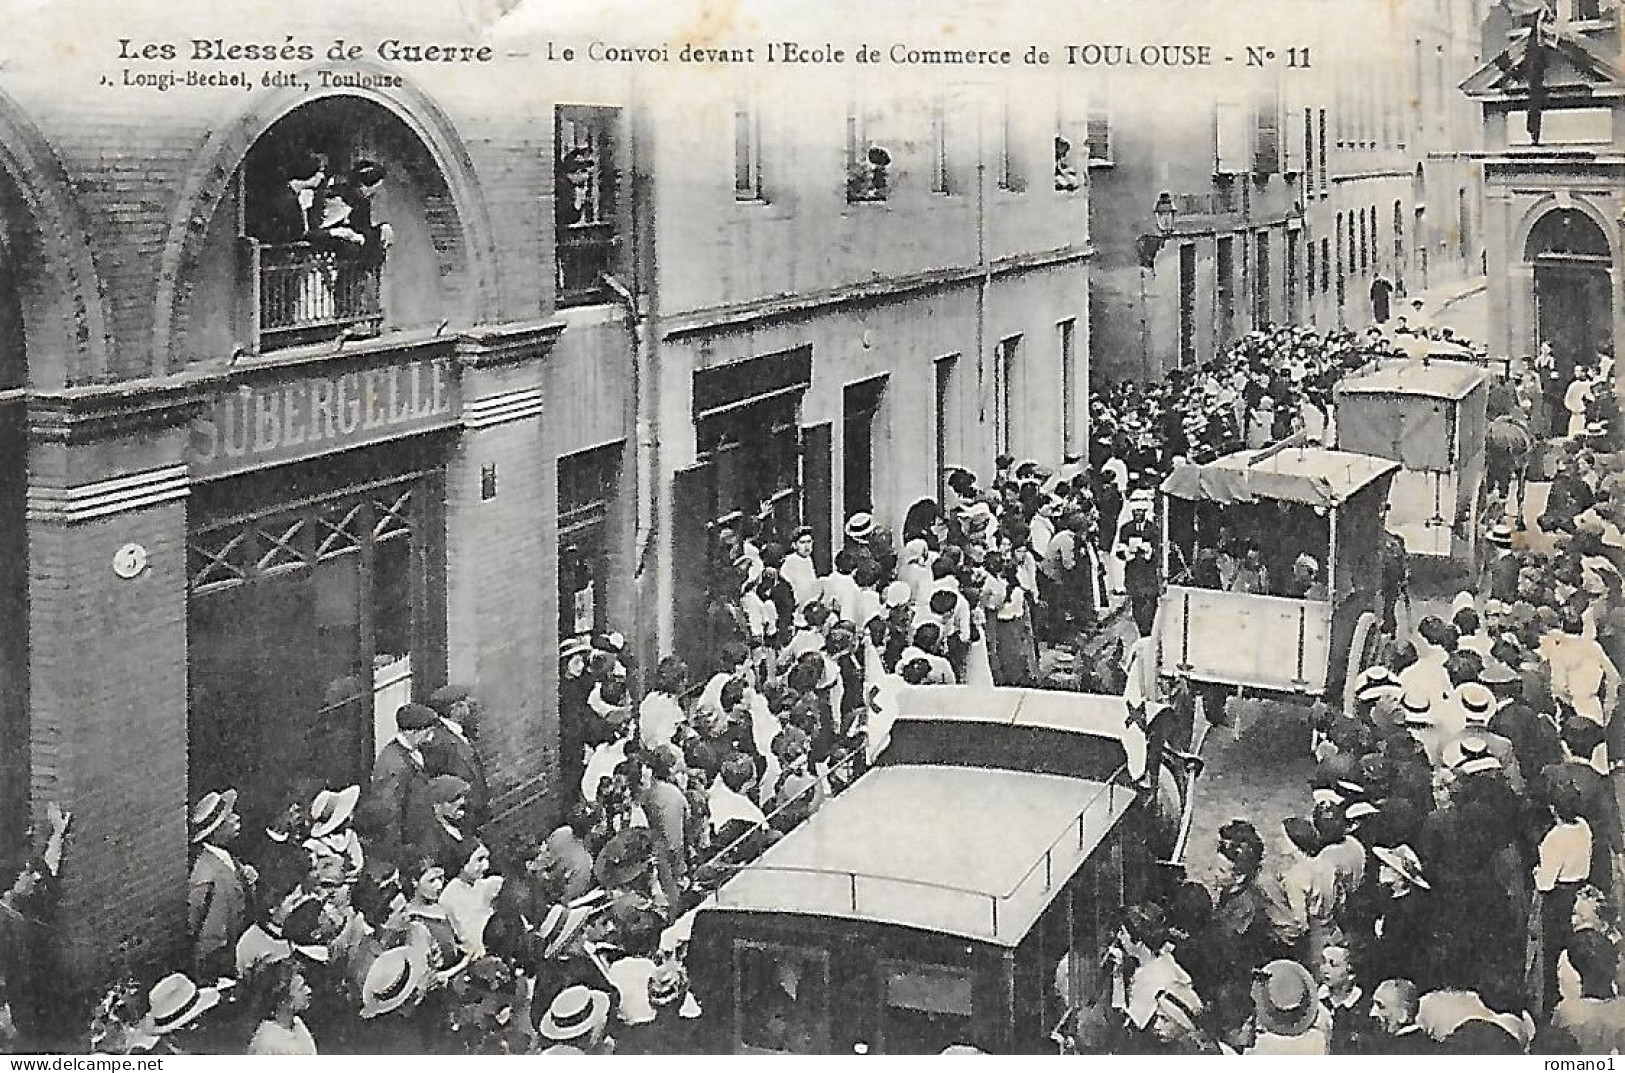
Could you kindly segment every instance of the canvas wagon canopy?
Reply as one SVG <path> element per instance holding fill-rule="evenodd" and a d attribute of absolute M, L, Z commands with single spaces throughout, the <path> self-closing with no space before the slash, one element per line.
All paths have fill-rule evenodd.
<path fill-rule="evenodd" d="M 1460 361 L 1412 361 L 1383 364 L 1372 372 L 1345 378 L 1336 385 L 1336 393 L 1359 394 L 1398 394 L 1423 396 L 1454 400 L 1462 399 L 1487 379 L 1487 372 L 1480 366 Z"/>
<path fill-rule="evenodd" d="M 1264 452 L 1241 451 L 1202 465 L 1177 465 L 1161 486 L 1161 492 L 1173 498 L 1222 504 L 1281 501 L 1328 508 L 1340 506 L 1363 489 L 1400 468 L 1398 463 L 1369 455 L 1337 450 L 1290 447 L 1278 450 L 1255 463 Z"/>
<path fill-rule="evenodd" d="M 1398 460 L 1407 470 L 1441 472 L 1476 463 L 1484 432 L 1488 375 L 1481 367 L 1463 362 L 1435 361 L 1390 364 L 1340 383 L 1336 389 L 1336 415 L 1338 448 Z"/>

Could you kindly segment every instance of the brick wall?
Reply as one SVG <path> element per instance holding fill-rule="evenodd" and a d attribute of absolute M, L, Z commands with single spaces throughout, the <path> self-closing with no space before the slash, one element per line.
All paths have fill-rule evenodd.
<path fill-rule="evenodd" d="M 176 657 L 186 646 L 185 505 L 182 500 L 73 525 L 37 520 L 29 524 L 30 636 L 37 641 L 30 649 L 32 788 L 35 813 L 42 816 L 46 801 L 58 801 L 75 813 L 76 832 L 65 855 L 63 919 L 68 963 L 77 983 L 94 984 L 124 960 L 122 946 L 137 960 L 163 952 L 183 935 L 187 873 L 187 683 L 185 663 Z M 132 581 L 117 578 L 110 567 L 115 553 L 126 542 L 142 543 L 149 555 L 148 569 Z"/>
<path fill-rule="evenodd" d="M 544 460 L 541 418 L 532 417 L 466 432 L 447 465 L 447 629 L 449 677 L 476 689 L 485 711 L 478 738 L 491 782 L 494 812 L 499 815 L 525 806 L 543 791 L 555 764 L 556 736 L 545 702 L 546 656 L 554 633 L 554 551 L 548 536 L 554 493 L 552 472 Z M 496 495 L 482 498 L 482 469 L 495 466 Z"/>

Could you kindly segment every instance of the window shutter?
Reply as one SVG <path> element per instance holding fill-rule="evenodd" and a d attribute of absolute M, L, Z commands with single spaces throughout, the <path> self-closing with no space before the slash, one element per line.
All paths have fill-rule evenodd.
<path fill-rule="evenodd" d="M 1219 174 L 1239 174 L 1248 171 L 1247 114 L 1241 104 L 1221 102 L 1215 106 L 1215 172 Z"/>
<path fill-rule="evenodd" d="M 1261 101 L 1255 112 L 1253 155 L 1253 171 L 1259 175 L 1271 175 L 1280 171 L 1280 147 L 1278 110 L 1272 101 Z"/>

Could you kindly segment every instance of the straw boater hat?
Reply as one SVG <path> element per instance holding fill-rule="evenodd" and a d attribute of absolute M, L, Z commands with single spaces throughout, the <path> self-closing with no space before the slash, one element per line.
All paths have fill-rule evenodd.
<path fill-rule="evenodd" d="M 177 1030 L 189 1024 L 220 1002 L 221 992 L 215 987 L 200 988 L 184 974 L 174 973 L 159 981 L 149 992 L 149 1011 L 141 1026 L 151 1035 L 163 1035 Z"/>
<path fill-rule="evenodd" d="M 1350 802 L 1346 807 L 1344 814 L 1346 819 L 1351 823 L 1356 823 L 1370 816 L 1379 814 L 1380 810 L 1371 802 L 1364 800 Z"/>
<path fill-rule="evenodd" d="M 349 821 L 355 810 L 360 794 L 359 786 L 353 785 L 337 791 L 325 789 L 318 793 L 312 803 L 310 811 L 312 837 L 321 838 L 336 831 Z"/>
<path fill-rule="evenodd" d="M 1488 543 L 1505 547 L 1511 547 L 1513 540 L 1513 531 L 1510 525 L 1503 523 L 1498 523 L 1490 528 L 1485 538 Z"/>
<path fill-rule="evenodd" d="M 584 926 L 592 915 L 592 909 L 584 905 L 567 906 L 556 904 L 551 906 L 534 934 L 544 958 L 554 958 Z"/>
<path fill-rule="evenodd" d="M 564 989 L 555 998 L 538 1026 L 539 1035 L 549 1040 L 563 1043 L 595 1039 L 607 1025 L 610 1000 L 607 993 L 578 984 Z"/>
<path fill-rule="evenodd" d="M 237 790 L 228 789 L 222 792 L 210 792 L 205 794 L 194 807 L 191 818 L 193 831 L 190 841 L 195 844 L 200 843 L 218 828 L 235 808 L 237 797 Z"/>
<path fill-rule="evenodd" d="M 1500 760 L 1490 754 L 1488 744 L 1482 737 L 1470 736 L 1460 740 L 1456 745 L 1456 750 L 1459 754 L 1459 760 L 1453 765 L 1455 770 L 1461 774 L 1468 775 L 1490 771 L 1501 770 L 1503 766 Z"/>
<path fill-rule="evenodd" d="M 864 512 L 853 514 L 845 524 L 845 535 L 849 538 L 855 540 L 863 540 L 872 535 L 875 529 L 875 523 L 871 514 Z"/>
<path fill-rule="evenodd" d="M 1428 721 L 1422 717 L 1426 716 L 1431 708 L 1431 700 L 1424 692 L 1404 690 L 1400 698 L 1400 709 L 1407 724 L 1416 724 L 1427 725 Z"/>
<path fill-rule="evenodd" d="M 1253 985 L 1253 995 L 1260 1030 L 1273 1035 L 1287 1037 L 1301 1036 L 1311 1028 L 1319 1012 L 1314 979 L 1307 970 L 1295 961 L 1282 959 L 1268 963 L 1256 976 Z"/>
<path fill-rule="evenodd" d="M 1456 691 L 1456 700 L 1470 723 L 1487 724 L 1498 709 L 1511 700 L 1500 701 L 1488 686 L 1478 681 L 1469 681 L 1462 684 Z"/>
<path fill-rule="evenodd" d="M 414 947 L 404 946 L 387 950 L 376 959 L 369 969 L 362 988 L 360 1017 L 369 1019 L 398 1009 L 418 993 L 428 974 L 429 968 L 425 954 Z"/>
<path fill-rule="evenodd" d="M 1399 845 L 1394 847 L 1373 846 L 1372 853 L 1380 862 L 1398 873 L 1413 885 L 1425 890 L 1431 890 L 1431 886 L 1422 874 L 1421 864 L 1414 851 L 1407 845 Z"/>

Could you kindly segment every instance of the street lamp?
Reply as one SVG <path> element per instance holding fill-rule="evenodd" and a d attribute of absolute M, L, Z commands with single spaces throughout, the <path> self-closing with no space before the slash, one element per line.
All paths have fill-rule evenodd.
<path fill-rule="evenodd" d="M 1159 194 L 1153 208 L 1153 218 L 1156 229 L 1155 233 L 1142 233 L 1135 242 L 1140 271 L 1139 297 L 1141 348 L 1141 378 L 1150 379 L 1149 332 L 1147 301 L 1147 276 L 1154 272 L 1156 258 L 1162 247 L 1172 236 L 1178 212 L 1171 194 L 1165 190 Z"/>
<path fill-rule="evenodd" d="M 1161 248 L 1172 235 L 1178 212 L 1170 192 L 1162 191 L 1159 195 L 1153 209 L 1153 217 L 1156 229 L 1155 233 L 1145 233 L 1139 236 L 1136 244 L 1140 265 L 1143 269 L 1154 270 L 1155 259 Z"/>

